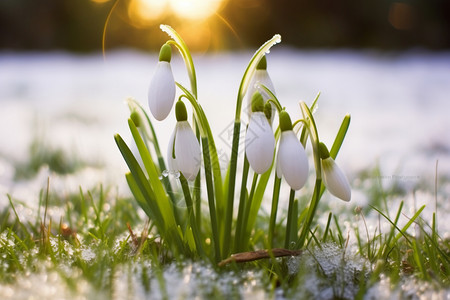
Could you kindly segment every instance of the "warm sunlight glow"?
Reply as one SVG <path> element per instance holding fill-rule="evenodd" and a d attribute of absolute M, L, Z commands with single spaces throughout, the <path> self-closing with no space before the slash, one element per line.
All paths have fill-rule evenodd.
<path fill-rule="evenodd" d="M 134 22 L 139 21 L 136 23 L 152 23 L 152 21 L 156 21 L 160 19 L 167 13 L 167 9 L 169 8 L 168 4 L 168 0 L 131 0 L 129 6 L 129 10 L 128 12 L 131 19 Z"/>
<path fill-rule="evenodd" d="M 128 14 L 131 21 L 135 26 L 147 26 L 157 24 L 166 16 L 174 16 L 180 19 L 185 19 L 195 21 L 201 21 L 210 17 L 220 9 L 226 0 L 130 0 L 128 8 Z M 91 0 L 94 1 L 105 1 L 103 0 Z"/>
<path fill-rule="evenodd" d="M 221 6 L 223 0 L 169 0 L 171 8 L 175 14 L 181 18 L 193 19 L 198 20 L 207 18 L 214 14 Z"/>

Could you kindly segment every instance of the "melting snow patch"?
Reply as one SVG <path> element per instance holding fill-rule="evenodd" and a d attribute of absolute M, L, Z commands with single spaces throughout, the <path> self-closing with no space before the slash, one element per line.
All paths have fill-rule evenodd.
<path fill-rule="evenodd" d="M 361 277 L 368 277 L 369 263 L 354 252 L 346 251 L 333 244 L 322 244 L 322 249 L 318 248 L 306 253 L 302 256 L 290 258 L 288 262 L 288 270 L 291 275 L 297 274 L 298 285 L 296 289 L 291 292 L 294 294 L 288 297 L 297 298 L 328 299 L 353 299 L 356 295 L 359 289 L 359 281 Z"/>

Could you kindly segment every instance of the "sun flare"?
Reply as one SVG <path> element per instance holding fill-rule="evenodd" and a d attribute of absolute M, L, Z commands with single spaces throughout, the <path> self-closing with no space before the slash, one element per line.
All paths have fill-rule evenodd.
<path fill-rule="evenodd" d="M 223 0 L 169 0 L 170 6 L 172 10 L 178 17 L 182 18 L 199 20 L 208 18 L 216 12 L 221 7 Z"/>
<path fill-rule="evenodd" d="M 201 21 L 210 17 L 214 14 L 221 8 L 225 1 L 223 0 L 131 0 L 129 4 L 128 11 L 129 17 L 132 22 L 140 25 L 145 24 L 157 23 L 163 18 L 169 15 L 172 15 L 180 19 L 183 19 L 197 21 Z"/>

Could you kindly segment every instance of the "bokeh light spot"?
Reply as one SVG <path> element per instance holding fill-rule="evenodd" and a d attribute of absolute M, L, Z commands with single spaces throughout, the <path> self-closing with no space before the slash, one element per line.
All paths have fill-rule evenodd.
<path fill-rule="evenodd" d="M 415 16 L 414 8 L 409 4 L 405 3 L 395 2 L 390 5 L 389 13 L 388 18 L 389 22 L 395 29 L 402 30 L 407 30 L 412 29 L 414 24 Z"/>

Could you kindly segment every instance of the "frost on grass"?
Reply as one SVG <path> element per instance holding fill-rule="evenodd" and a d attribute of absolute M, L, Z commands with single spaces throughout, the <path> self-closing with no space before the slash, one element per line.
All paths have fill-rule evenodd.
<path fill-rule="evenodd" d="M 359 289 L 359 281 L 369 275 L 369 263 L 358 255 L 348 250 L 346 251 L 335 244 L 327 243 L 329 244 L 322 244 L 322 249 L 316 248 L 304 254 L 303 256 L 290 258 L 287 264 L 289 274 L 295 276 L 298 281 L 297 288 L 288 292 L 290 298 L 299 298 L 304 299 L 308 298 L 315 299 L 353 299 L 356 295 Z"/>
<path fill-rule="evenodd" d="M 373 285 L 367 292 L 364 299 L 370 300 L 385 299 L 416 299 L 420 300 L 437 299 L 450 299 L 450 289 L 445 289 L 439 288 L 435 285 L 433 283 L 421 281 L 413 277 L 403 277 L 400 284 L 393 290 L 391 289 L 392 285 L 390 278 L 382 274 L 381 273 L 380 280 Z"/>
<path fill-rule="evenodd" d="M 181 266 L 174 263 L 163 267 L 157 266 L 148 261 L 140 261 L 120 266 L 116 271 L 113 284 L 114 288 L 112 299 L 224 299 L 267 299 L 269 297 L 263 284 L 264 281 L 262 272 L 247 271 L 238 274 L 234 272 L 218 272 L 208 264 L 193 262 L 187 262 Z"/>

